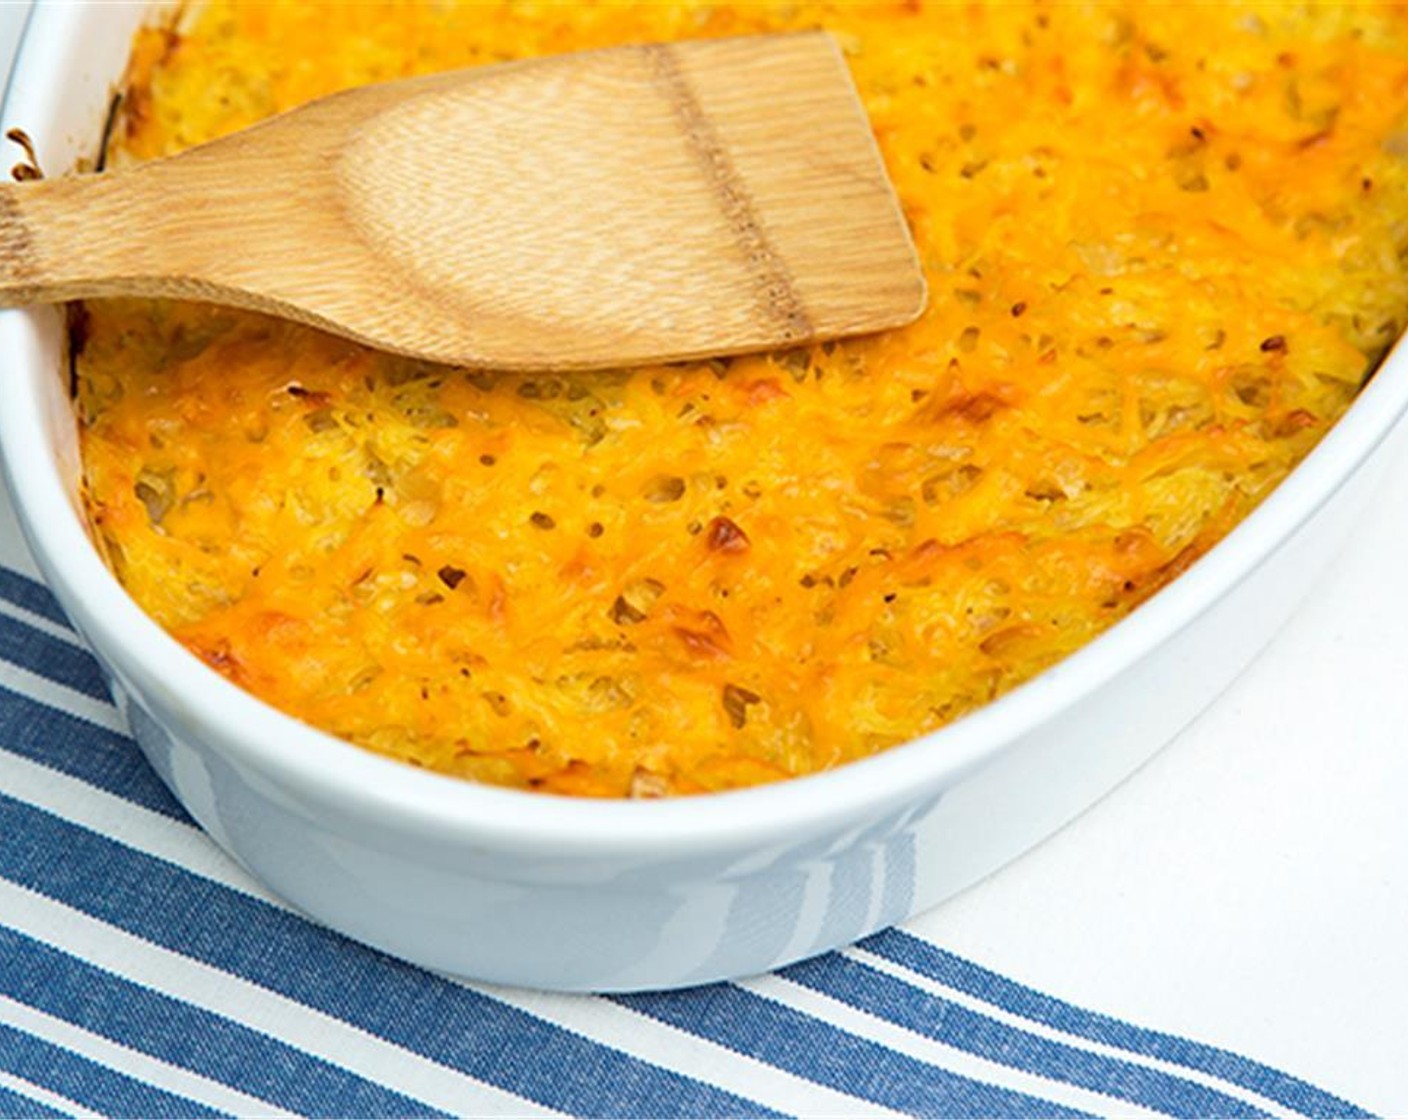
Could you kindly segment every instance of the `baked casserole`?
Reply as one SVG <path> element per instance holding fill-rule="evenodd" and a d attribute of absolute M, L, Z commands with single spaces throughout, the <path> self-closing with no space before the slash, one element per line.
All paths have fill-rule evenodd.
<path fill-rule="evenodd" d="M 407 763 L 483 782 L 564 794 L 651 797 L 737 788 L 827 769 L 920 736 L 1014 688 L 1124 617 L 1221 539 L 1298 463 L 1350 403 L 1408 317 L 1408 8 L 1397 5 L 909 3 L 202 5 L 138 36 L 107 159 L 116 164 L 168 155 L 339 88 L 435 70 L 623 42 L 825 27 L 841 40 L 920 252 L 932 298 L 919 323 L 881 336 L 761 356 L 571 376 L 459 370 L 406 361 L 295 325 L 219 308 L 162 302 L 91 302 L 72 317 L 88 516 L 108 563 L 142 607 L 221 674 L 304 721 Z"/>

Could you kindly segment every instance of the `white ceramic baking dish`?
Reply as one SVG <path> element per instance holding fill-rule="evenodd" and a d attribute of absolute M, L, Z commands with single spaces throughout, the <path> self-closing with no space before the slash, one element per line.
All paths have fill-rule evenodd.
<path fill-rule="evenodd" d="M 1408 403 L 1408 357 L 1395 352 L 1339 425 L 1285 484 L 1225 541 L 1173 584 L 1089 647 L 984 710 L 919 741 L 838 771 L 750 791 L 662 802 L 577 801 L 483 788 L 414 770 L 337 741 L 267 707 L 206 668 L 145 616 L 108 573 L 88 540 L 78 497 L 79 461 L 66 384 L 61 316 L 44 311 L 0 313 L 0 452 L 16 510 L 50 586 L 105 666 L 118 704 L 155 769 L 213 838 L 279 895 L 327 925 L 416 963 L 486 980 L 563 989 L 626 989 L 679 986 L 759 972 L 857 939 L 944 900 L 1042 839 L 1118 784 L 1212 699 L 1252 657 L 1317 578 L 1380 475 L 1378 449 Z M 3 114 L 5 127 L 24 127 L 50 173 L 93 153 L 141 6 L 41 6 L 31 16 Z"/>

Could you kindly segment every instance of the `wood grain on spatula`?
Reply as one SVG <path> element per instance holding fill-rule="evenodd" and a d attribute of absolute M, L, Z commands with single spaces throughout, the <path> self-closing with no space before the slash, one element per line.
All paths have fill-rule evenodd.
<path fill-rule="evenodd" d="M 898 326 L 918 316 L 926 295 L 915 252 L 843 59 L 830 37 L 820 32 L 617 48 L 486 67 L 349 90 L 169 159 L 122 171 L 0 186 L 0 303 L 19 304 L 124 295 L 192 298 L 246 307 L 307 322 L 389 350 L 456 364 L 518 368 L 590 368 L 762 350 Z"/>

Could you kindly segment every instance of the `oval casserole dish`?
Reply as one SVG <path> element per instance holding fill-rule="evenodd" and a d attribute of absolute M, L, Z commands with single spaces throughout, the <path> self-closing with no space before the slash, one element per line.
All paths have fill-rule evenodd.
<path fill-rule="evenodd" d="M 1408 404 L 1408 376 L 1400 349 L 1391 354 L 1352 407 L 1297 470 L 1231 534 L 1175 582 L 1081 651 L 987 707 L 931 735 L 839 770 L 745 791 L 653 802 L 578 801 L 488 788 L 418 771 L 344 744 L 266 706 L 203 665 L 138 609 L 92 549 L 82 518 L 76 433 L 64 380 L 64 326 L 52 311 L 0 315 L 0 343 L 12 364 L 0 417 L 0 450 L 18 515 L 47 581 L 99 658 L 143 751 L 193 816 L 227 850 L 282 897 L 331 927 L 415 963 L 485 980 L 550 988 L 623 990 L 681 986 L 758 972 L 847 943 L 922 910 L 987 874 L 1063 824 L 1127 776 L 1198 712 L 1254 655 L 1328 562 L 1381 472 L 1377 450 Z M 5 108 L 5 126 L 23 125 L 51 167 L 90 157 L 142 11 L 133 7 L 52 7 L 32 13 Z"/>

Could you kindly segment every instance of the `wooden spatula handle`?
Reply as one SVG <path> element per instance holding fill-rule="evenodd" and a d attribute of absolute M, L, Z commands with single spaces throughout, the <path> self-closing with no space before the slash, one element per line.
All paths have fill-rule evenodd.
<path fill-rule="evenodd" d="M 201 275 L 205 251 L 228 243 L 228 232 L 210 242 L 201 227 L 218 218 L 219 203 L 208 206 L 170 166 L 155 164 L 121 172 L 77 176 L 0 186 L 0 306 L 14 306 L 110 296 L 146 296 L 194 298 L 215 294 Z M 221 290 L 221 300 L 243 302 L 238 296 Z"/>
<path fill-rule="evenodd" d="M 113 276 L 137 276 L 151 270 L 161 241 L 148 224 L 140 191 L 134 196 L 123 176 L 86 176 L 0 186 L 0 303 L 12 306 L 102 295 Z M 121 281 L 121 292 L 131 292 L 131 281 Z"/>

